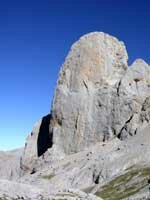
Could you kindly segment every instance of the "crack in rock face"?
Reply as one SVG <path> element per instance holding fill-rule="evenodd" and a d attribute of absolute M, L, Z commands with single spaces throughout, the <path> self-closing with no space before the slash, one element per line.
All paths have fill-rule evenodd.
<path fill-rule="evenodd" d="M 66 58 L 64 63 L 61 67 L 54 96 L 51 110 L 51 119 L 49 119 L 48 128 L 42 133 L 44 138 L 47 135 L 52 136 L 48 143 L 49 144 L 44 151 L 37 151 L 40 123 L 32 136 L 28 137 L 27 146 L 33 148 L 27 148 L 24 155 L 27 166 L 34 162 L 40 156 L 44 155 L 47 149 L 52 157 L 50 159 L 62 157 L 66 154 L 72 154 L 83 150 L 99 142 L 111 140 L 115 137 L 117 137 L 122 140 L 134 135 L 148 124 L 147 120 L 148 114 L 142 110 L 145 99 L 150 96 L 150 66 L 140 59 L 137 59 L 129 68 L 127 63 L 128 57 L 124 43 L 109 35 L 101 32 L 93 32 L 82 37 L 72 45 L 71 49 Z M 40 135 L 41 139 L 40 147 L 42 149 L 45 144 L 45 139 L 42 139 L 42 135 Z"/>

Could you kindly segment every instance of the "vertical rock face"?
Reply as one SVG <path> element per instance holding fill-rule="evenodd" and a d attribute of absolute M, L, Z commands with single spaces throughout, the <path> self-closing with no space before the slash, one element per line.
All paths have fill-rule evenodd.
<path fill-rule="evenodd" d="M 68 55 L 63 66 L 62 67 L 60 73 L 54 98 L 52 110 L 52 116 L 57 122 L 55 126 L 53 126 L 54 138 L 54 143 L 63 149 L 67 153 L 79 151 L 90 145 L 100 141 L 106 140 L 113 137 L 114 134 L 112 128 L 112 110 L 113 100 L 117 93 L 116 88 L 121 78 L 125 74 L 127 67 L 127 62 L 128 56 L 124 44 L 115 38 L 103 33 L 99 33 L 95 32 L 84 36 L 72 46 L 71 50 Z"/>
<path fill-rule="evenodd" d="M 106 141 L 118 136 L 121 140 L 134 135 L 140 130 L 146 127 L 150 122 L 150 115 L 149 111 L 150 103 L 150 66 L 140 59 L 137 59 L 129 68 L 127 64 L 128 56 L 124 44 L 117 39 L 107 34 L 99 32 L 94 32 L 81 37 L 72 47 L 60 71 L 53 101 L 50 118 L 46 118 L 46 129 L 42 129 L 42 123 L 40 122 L 36 127 L 32 134 L 28 139 L 23 158 L 24 165 L 30 166 L 40 156 L 44 154 L 49 148 L 49 153 L 59 157 L 60 155 L 69 154 L 83 150 L 90 146 L 102 141 Z"/>
<path fill-rule="evenodd" d="M 52 117 L 56 122 L 56 124 L 51 126 L 53 130 L 54 140 L 53 142 L 66 153 L 77 152 L 86 148 L 90 145 L 102 141 L 108 140 L 114 137 L 118 137 L 120 139 L 124 139 L 131 135 L 136 134 L 139 128 L 140 114 L 144 100 L 150 93 L 150 68 L 145 62 L 139 59 L 134 62 L 132 66 L 128 68 L 127 63 L 128 56 L 124 44 L 113 37 L 103 33 L 95 32 L 81 37 L 72 47 L 60 72 L 54 98 L 52 109 Z"/>
<path fill-rule="evenodd" d="M 130 135 L 132 135 L 131 136 L 137 133 L 138 130 L 140 130 L 145 127 L 145 126 L 141 120 L 140 116 L 142 111 L 143 104 L 146 98 L 150 97 L 150 67 L 143 60 L 139 59 L 137 59 L 128 69 L 125 75 L 120 81 L 119 94 L 119 99 L 118 97 L 119 102 L 116 104 L 117 110 L 114 112 L 119 114 L 119 119 L 121 126 L 119 136 L 122 140 Z M 118 129 L 117 127 L 119 123 L 115 122 L 115 126 L 116 131 Z"/>
<path fill-rule="evenodd" d="M 46 115 L 48 116 L 45 116 L 40 120 L 36 123 L 31 133 L 28 137 L 25 146 L 23 154 L 21 161 L 21 168 L 25 171 L 33 171 L 34 173 L 34 167 L 37 163 L 38 157 L 42 156 L 47 150 L 47 149 L 52 147 L 52 140 L 53 136 L 49 129 L 50 122 L 51 118 L 51 115 Z"/>

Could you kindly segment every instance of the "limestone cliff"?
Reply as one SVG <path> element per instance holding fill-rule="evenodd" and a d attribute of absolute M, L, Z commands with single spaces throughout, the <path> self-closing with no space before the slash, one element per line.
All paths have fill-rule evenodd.
<path fill-rule="evenodd" d="M 41 135 L 41 131 L 36 130 L 40 128 L 38 124 L 28 139 L 24 159 L 27 155 L 27 163 L 31 161 L 34 162 L 33 156 L 36 159 L 49 148 L 51 148 L 50 152 L 54 152 L 54 157 L 61 157 L 65 154 L 75 153 L 85 149 L 98 142 L 110 140 L 116 137 L 121 140 L 134 135 L 140 130 L 146 127 L 149 123 L 149 118 L 143 119 L 143 107 L 146 100 L 150 95 L 150 67 L 143 60 L 137 59 L 129 68 L 127 63 L 128 57 L 124 44 L 114 37 L 101 32 L 94 32 L 81 37 L 72 47 L 64 63 L 61 68 L 58 79 L 51 110 L 51 116 L 47 121 L 47 126 L 49 126 L 43 136 L 44 138 L 47 133 L 47 143 L 51 143 L 47 146 L 41 142 L 40 146 L 44 145 L 45 151 L 40 154 L 38 153 L 39 146 L 38 139 Z"/>

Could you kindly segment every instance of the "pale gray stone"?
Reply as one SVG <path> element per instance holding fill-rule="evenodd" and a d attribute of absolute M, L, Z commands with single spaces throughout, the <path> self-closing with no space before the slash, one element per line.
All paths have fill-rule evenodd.
<path fill-rule="evenodd" d="M 20 160 L 22 155 L 23 149 L 23 148 L 19 149 L 18 149 L 10 151 L 5 152 L 1 151 L 0 152 L 0 179 L 4 179 L 15 180 L 13 179 L 17 180 L 20 176 Z"/>
<path fill-rule="evenodd" d="M 50 124 L 53 131 L 53 142 L 62 152 L 69 153 L 77 152 L 85 149 L 99 141 L 106 141 L 116 137 L 120 139 L 124 139 L 137 133 L 137 130 L 141 128 L 140 121 L 140 114 L 144 100 L 150 95 L 150 67 L 143 60 L 138 59 L 133 63 L 131 67 L 127 68 L 127 60 L 128 58 L 124 44 L 113 37 L 103 33 L 95 32 L 81 37 L 72 47 L 61 69 L 58 80 L 52 107 L 52 116 L 54 123 Z"/>
<path fill-rule="evenodd" d="M 52 116 L 55 123 L 52 124 L 53 134 L 54 139 L 53 141 L 60 149 L 66 153 L 77 152 L 99 141 L 103 141 L 113 137 L 114 135 L 112 128 L 112 118 L 111 114 L 112 110 L 114 96 L 117 95 L 116 83 L 117 85 L 121 77 L 125 74 L 127 67 L 127 62 L 128 56 L 124 44 L 113 37 L 100 32 L 94 32 L 86 35 L 80 38 L 72 47 L 61 69 L 58 80 L 52 107 Z"/>

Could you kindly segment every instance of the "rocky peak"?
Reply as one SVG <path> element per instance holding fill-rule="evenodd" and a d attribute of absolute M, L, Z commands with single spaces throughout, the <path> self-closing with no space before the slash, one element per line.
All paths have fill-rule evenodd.
<path fill-rule="evenodd" d="M 53 126 L 54 136 L 54 143 L 61 148 L 67 153 L 81 150 L 91 144 L 105 140 L 106 134 L 110 137 L 109 131 L 107 127 L 110 111 L 107 110 L 113 94 L 113 89 L 110 91 L 125 73 L 127 69 L 127 62 L 128 56 L 123 42 L 119 42 L 116 38 L 101 32 L 94 32 L 81 37 L 72 47 L 61 69 L 54 98 L 52 109 L 52 117 L 58 122 L 56 126 Z M 107 116 L 101 116 L 106 111 Z"/>
<path fill-rule="evenodd" d="M 123 42 L 118 41 L 116 38 L 104 33 L 100 32 L 94 32 L 81 37 L 78 41 L 73 44 L 64 64 L 61 69 L 59 76 L 58 83 L 57 87 L 60 86 L 72 91 L 78 91 L 85 86 L 86 82 L 92 85 L 98 84 L 100 85 L 105 83 L 112 84 L 116 82 L 124 73 L 127 68 L 127 62 L 128 58 L 125 46 L 124 46 Z"/>
<path fill-rule="evenodd" d="M 150 68 L 149 66 L 144 60 L 140 59 L 136 59 L 133 63 L 128 69 L 125 75 L 122 80 L 122 86 L 123 84 L 122 92 L 127 93 L 125 94 L 133 97 L 134 96 L 137 98 L 142 100 L 143 101 L 148 95 L 149 97 L 150 91 L 150 77 L 149 79 L 150 73 Z"/>
<path fill-rule="evenodd" d="M 49 129 L 46 130 L 48 135 L 52 136 L 50 140 L 51 144 L 48 151 L 49 159 L 53 160 L 54 158 L 58 159 L 63 157 L 65 154 L 69 154 L 81 151 L 86 149 L 90 146 L 100 142 L 108 141 L 116 137 L 122 140 L 136 134 L 140 129 L 145 127 L 147 123 L 142 125 L 143 116 L 149 115 L 142 112 L 143 103 L 150 93 L 150 68 L 143 60 L 137 59 L 129 68 L 127 64 L 128 57 L 124 43 L 109 35 L 101 32 L 94 32 L 83 36 L 76 42 L 72 45 L 71 49 L 66 58 L 64 63 L 61 68 L 58 79 L 51 110 L 51 119 L 47 122 Z M 28 140 L 25 155 L 26 161 L 23 163 L 33 163 L 33 156 L 38 160 L 37 140 L 39 133 L 42 138 L 39 125 L 37 131 L 33 131 L 33 133 Z M 28 152 L 33 150 L 33 154 Z M 32 157 L 28 155 L 33 155 Z"/>

